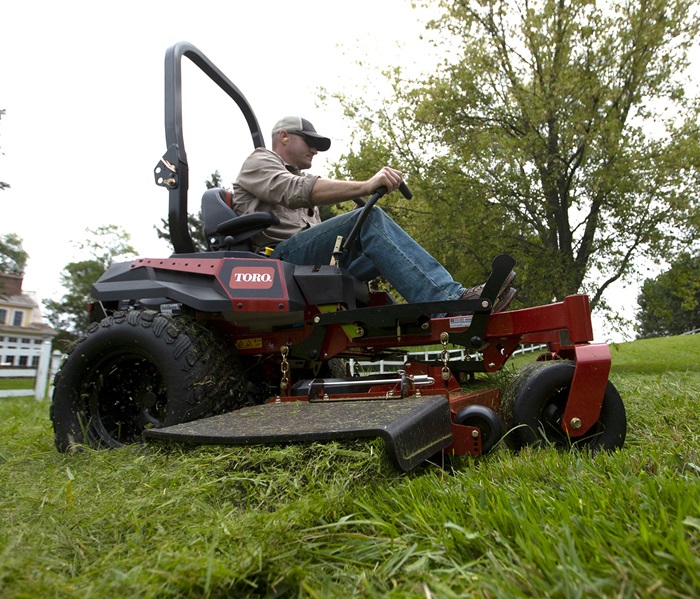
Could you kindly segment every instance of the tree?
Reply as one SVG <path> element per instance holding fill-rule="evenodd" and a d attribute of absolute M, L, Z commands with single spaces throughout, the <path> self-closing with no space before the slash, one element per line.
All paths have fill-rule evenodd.
<path fill-rule="evenodd" d="M 638 297 L 637 323 L 635 327 L 639 338 L 676 335 L 700 328 L 700 257 L 684 253 L 674 262 L 669 270 L 652 279 L 646 280 Z"/>
<path fill-rule="evenodd" d="M 8 234 L 0 235 L 0 272 L 8 274 L 14 274 L 19 275 L 23 274 L 29 256 L 22 246 L 23 240 L 17 235 L 13 233 Z"/>
<path fill-rule="evenodd" d="M 87 308 L 88 303 L 92 301 L 91 286 L 117 259 L 125 260 L 135 256 L 136 252 L 130 243 L 130 235 L 119 227 L 112 225 L 100 227 L 94 230 L 88 229 L 88 241 L 77 244 L 77 248 L 88 253 L 87 259 L 68 263 L 61 274 L 61 282 L 66 292 L 60 300 L 44 300 L 47 319 L 59 333 L 53 342 L 63 349 L 85 334 L 91 321 Z"/>
<path fill-rule="evenodd" d="M 376 107 L 366 98 L 338 97 L 355 130 L 353 150 L 340 162 L 337 173 L 355 176 L 368 162 L 389 161 L 409 172 L 409 182 L 420 201 L 385 203 L 402 225 L 457 277 L 468 283 L 488 271 L 492 257 L 503 250 L 517 257 L 520 298 L 530 304 L 548 302 L 582 290 L 590 294 L 593 305 L 604 306 L 603 292 L 616 280 L 630 277 L 644 260 L 668 258 L 697 244 L 699 223 L 698 191 L 700 156 L 698 140 L 698 101 L 684 91 L 688 49 L 699 29 L 693 0 L 624 0 L 598 4 L 589 0 L 446 0 L 440 3 L 443 15 L 429 24 L 444 61 L 423 78 L 408 80 L 398 68 L 385 74 L 392 85 L 392 98 Z"/>
<path fill-rule="evenodd" d="M 0 190 L 3 190 L 10 187 L 10 185 L 9 184 L 2 181 L 0 181 Z M 3 115 L 5 115 L 6 111 L 5 109 L 0 109 L 0 121 Z"/>

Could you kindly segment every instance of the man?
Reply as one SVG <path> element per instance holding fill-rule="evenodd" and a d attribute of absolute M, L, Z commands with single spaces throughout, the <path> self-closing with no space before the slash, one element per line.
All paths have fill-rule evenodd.
<path fill-rule="evenodd" d="M 359 213 L 357 209 L 321 222 L 318 206 L 339 203 L 370 195 L 379 187 L 385 186 L 389 192 L 396 190 L 404 179 L 401 171 L 385 166 L 366 181 L 345 181 L 328 179 L 301 173 L 312 166 L 313 157 L 320 151 L 329 150 L 331 140 L 319 134 L 308 120 L 298 117 L 286 117 L 277 122 L 272 131 L 272 149 L 257 148 L 244 163 L 233 187 L 235 209 L 241 214 L 258 211 L 272 212 L 280 219 L 280 225 L 270 227 L 253 239 L 254 250 L 273 246 L 272 257 L 300 265 L 329 264 L 338 235 L 348 237 Z M 354 247 L 341 261 L 341 265 L 360 280 L 369 281 L 381 274 L 408 303 L 476 298 L 480 296 L 483 285 L 466 289 L 384 212 L 375 206 L 363 226 Z M 515 295 L 515 290 L 509 286 L 514 276 L 512 272 L 497 299 L 493 312 L 504 310 Z"/>

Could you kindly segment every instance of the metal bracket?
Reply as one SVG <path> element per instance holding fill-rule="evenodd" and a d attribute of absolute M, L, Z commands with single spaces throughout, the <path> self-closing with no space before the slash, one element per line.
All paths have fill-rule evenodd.
<path fill-rule="evenodd" d="M 351 401 L 369 399 L 365 397 L 333 397 L 329 395 L 329 389 L 332 393 L 333 388 L 367 387 L 369 392 L 370 388 L 390 385 L 397 387 L 399 392 L 398 396 L 393 395 L 393 390 L 387 393 L 383 391 L 377 395 L 377 399 L 403 399 L 413 395 L 420 397 L 419 387 L 435 385 L 435 379 L 431 376 L 422 374 L 410 375 L 403 370 L 398 370 L 395 377 L 389 376 L 382 378 L 357 378 L 332 380 L 316 379 L 309 384 L 308 395 L 309 402 L 330 401 Z"/>
<path fill-rule="evenodd" d="M 175 145 L 169 147 L 154 169 L 154 177 L 156 185 L 170 189 L 176 189 L 179 185 L 179 178 L 177 168 L 175 165 L 177 162 L 177 146 Z"/>

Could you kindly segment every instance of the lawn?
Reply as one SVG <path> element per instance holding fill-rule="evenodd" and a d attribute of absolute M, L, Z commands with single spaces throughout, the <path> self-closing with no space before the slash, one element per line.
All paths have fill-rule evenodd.
<path fill-rule="evenodd" d="M 5 598 L 186 597 L 657 597 L 698 597 L 700 589 L 700 335 L 626 343 L 612 348 L 614 366 L 611 378 L 626 403 L 629 425 L 625 448 L 612 454 L 572 453 L 545 447 L 514 454 L 501 446 L 481 459 L 462 459 L 447 471 L 430 464 L 403 475 L 390 464 L 380 441 L 236 448 L 153 445 L 64 456 L 54 451 L 47 404 L 29 398 L 0 400 L 0 596 Z"/>
<path fill-rule="evenodd" d="M 27 377 L 25 378 L 0 378 L 0 390 L 10 390 L 18 389 L 16 390 L 24 389 L 33 390 L 35 385 L 35 379 L 32 377 Z"/>

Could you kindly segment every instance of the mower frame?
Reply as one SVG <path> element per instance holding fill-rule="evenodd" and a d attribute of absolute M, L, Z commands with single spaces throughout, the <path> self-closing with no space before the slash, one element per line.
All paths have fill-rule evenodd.
<path fill-rule="evenodd" d="M 549 305 L 492 313 L 498 294 L 517 262 L 505 254 L 496 257 L 482 293 L 478 299 L 398 304 L 385 292 L 370 291 L 334 262 L 322 265 L 298 266 L 240 249 L 259 223 L 252 215 L 232 218 L 216 226 L 217 251 L 196 252 L 187 226 L 189 173 L 182 123 L 182 58 L 188 58 L 231 98 L 246 120 L 254 148 L 264 147 L 263 135 L 253 110 L 243 94 L 201 51 L 184 41 L 167 49 L 165 59 L 165 113 L 166 151 L 153 171 L 156 184 L 169 190 L 168 219 L 174 252 L 169 258 L 142 258 L 112 265 L 93 286 L 93 330 L 88 334 L 107 347 L 125 320 L 138 327 L 150 327 L 152 322 L 181 328 L 180 338 L 189 333 L 186 322 L 212 333 L 260 384 L 255 404 L 266 406 L 264 420 L 251 418 L 261 406 L 246 407 L 241 390 L 235 403 L 200 413 L 193 406 L 174 408 L 173 384 L 158 387 L 148 382 L 118 383 L 139 399 L 120 399 L 116 389 L 99 389 L 106 365 L 119 367 L 119 350 L 130 355 L 129 368 L 147 361 L 150 373 L 162 370 L 153 350 L 132 349 L 121 335 L 121 350 L 92 348 L 90 338 L 69 357 L 57 379 L 52 410 L 57 447 L 66 451 L 75 439 L 91 445 L 120 446 L 119 432 L 127 420 L 145 422 L 141 437 L 199 443 L 246 443 L 314 440 L 380 435 L 387 439 L 399 466 L 407 471 L 436 453 L 480 455 L 500 440 L 503 414 L 506 426 L 536 428 L 548 417 L 558 440 L 606 448 L 621 447 L 627 425 L 619 395 L 608 380 L 612 358 L 607 344 L 594 343 L 588 296 L 576 294 Z M 563 383 L 538 370 L 507 395 L 497 388 L 470 392 L 462 386 L 479 373 L 499 371 L 522 344 L 544 344 L 547 348 L 538 361 L 573 363 L 573 376 L 558 371 Z M 377 359 L 398 353 L 401 347 L 439 345 L 443 350 L 441 360 L 408 362 L 391 377 L 326 376 L 331 359 Z M 531 415 L 527 387 L 534 379 L 550 396 L 531 398 L 541 406 Z M 447 361 L 448 343 L 466 347 L 474 356 L 462 361 Z M 362 209 L 358 226 L 386 190 L 378 190 Z M 215 203 L 225 196 L 224 190 L 213 190 Z M 93 375 L 81 375 L 78 369 L 86 364 Z M 278 407 L 293 402 L 297 411 Z M 98 399 L 80 399 L 93 393 Z"/>

